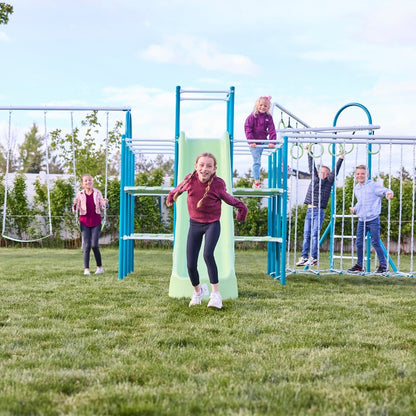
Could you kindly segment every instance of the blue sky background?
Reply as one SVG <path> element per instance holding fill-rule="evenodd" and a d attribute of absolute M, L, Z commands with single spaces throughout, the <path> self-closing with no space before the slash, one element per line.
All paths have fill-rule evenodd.
<path fill-rule="evenodd" d="M 329 0 L 295 0 L 291 1 L 265 0 L 258 5 L 248 0 L 155 0 L 150 2 L 139 0 L 9 0 L 15 9 L 8 24 L 0 26 L 1 82 L 0 105 L 132 106 L 133 137 L 166 139 L 174 137 L 175 87 L 179 85 L 188 89 L 226 89 L 234 85 L 236 89 L 235 130 L 237 139 L 244 139 L 243 124 L 258 95 L 268 95 L 312 126 L 331 125 L 338 109 L 350 102 L 360 102 L 370 110 L 374 124 L 380 124 L 382 134 L 415 135 L 414 121 L 416 105 L 416 3 L 412 0 L 352 0 L 340 2 Z M 225 130 L 224 103 L 190 103 L 183 103 L 182 129 L 191 137 L 220 137 Z M 339 124 L 367 124 L 364 112 L 352 110 L 341 118 Z M 0 140 L 4 141 L 4 130 L 7 120 L 1 119 L 0 124 Z M 236 167 L 243 171 L 246 164 Z"/>

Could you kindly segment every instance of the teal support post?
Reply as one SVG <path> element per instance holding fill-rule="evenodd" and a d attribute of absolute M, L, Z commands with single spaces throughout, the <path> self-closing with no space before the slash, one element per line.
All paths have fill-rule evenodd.
<path fill-rule="evenodd" d="M 125 235 L 126 231 L 126 225 L 127 211 L 126 207 L 127 201 L 127 195 L 124 191 L 125 182 L 126 156 L 127 151 L 126 148 L 125 135 L 123 135 L 121 142 L 121 159 L 120 163 L 121 167 L 120 178 L 120 213 L 119 236 L 119 272 L 118 276 L 119 280 L 123 279 L 126 275 L 126 269 L 124 261 L 125 257 L 126 247 L 126 240 L 123 240 L 123 236 Z"/>
<path fill-rule="evenodd" d="M 279 171 L 283 169 L 282 176 L 282 185 L 283 193 L 281 197 L 282 204 L 281 209 L 281 234 L 282 240 L 280 254 L 280 281 L 283 286 L 286 282 L 286 260 L 287 238 L 287 197 L 288 199 L 287 190 L 288 174 L 287 170 L 288 162 L 288 138 L 289 137 L 285 136 L 282 151 L 282 165 L 279 165 Z"/>
<path fill-rule="evenodd" d="M 276 212 L 277 208 L 276 203 L 277 200 L 275 195 L 268 198 L 268 235 L 275 237 L 278 235 L 277 230 L 276 216 Z M 276 264 L 276 250 L 277 242 L 267 242 L 267 273 L 271 276 L 276 277 L 277 273 Z M 274 152 L 268 156 L 268 188 L 276 188 L 276 152 Z"/>
<path fill-rule="evenodd" d="M 133 268 L 134 259 L 132 259 L 134 247 L 131 240 L 124 240 L 123 236 L 130 234 L 134 231 L 134 200 L 131 205 L 131 196 L 124 192 L 124 187 L 131 185 L 132 180 L 134 185 L 134 157 L 125 140 L 132 137 L 132 132 L 131 111 L 126 111 L 126 120 L 125 133 L 122 137 L 121 144 L 121 157 L 120 180 L 120 215 L 119 238 L 119 270 L 118 277 L 121 281 Z M 133 169 L 131 169 L 132 163 L 133 159 Z"/>
<path fill-rule="evenodd" d="M 233 163 L 234 131 L 234 113 L 235 91 L 235 87 L 231 85 L 230 89 L 230 93 L 228 94 L 227 111 L 227 131 L 229 135 L 230 145 L 230 152 L 231 180 L 233 177 Z"/>

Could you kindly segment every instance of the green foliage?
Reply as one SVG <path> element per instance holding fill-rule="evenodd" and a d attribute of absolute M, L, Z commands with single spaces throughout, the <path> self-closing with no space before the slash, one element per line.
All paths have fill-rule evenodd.
<path fill-rule="evenodd" d="M 158 196 L 137 196 L 135 199 L 135 229 L 139 230 L 143 233 L 158 233 L 165 232 L 168 226 L 168 225 L 164 223 L 162 215 L 162 208 L 163 198 Z M 147 172 L 140 172 L 136 178 L 136 186 L 161 186 L 163 182 L 164 173 L 162 168 L 157 168 Z"/>
<path fill-rule="evenodd" d="M 7 24 L 9 20 L 9 15 L 13 14 L 13 6 L 4 2 L 0 2 L 0 24 Z"/>
<path fill-rule="evenodd" d="M 235 229 L 237 235 L 250 236 L 266 236 L 268 233 L 268 221 L 267 208 L 262 206 L 262 198 L 250 197 L 240 199 L 248 206 L 248 214 L 245 222 L 243 223 L 235 221 Z M 252 181 L 249 176 L 237 180 L 235 186 L 243 188 L 250 188 L 252 185 Z"/>
<path fill-rule="evenodd" d="M 45 158 L 42 152 L 42 137 L 38 133 L 38 126 L 34 123 L 30 131 L 25 134 L 25 139 L 23 143 L 19 148 L 19 155 L 22 166 L 21 170 L 25 173 L 39 173 L 41 170 L 44 163 Z"/>
<path fill-rule="evenodd" d="M 33 212 L 30 207 L 26 193 L 26 183 L 24 175 L 15 175 L 14 182 L 12 188 L 8 190 L 7 207 L 7 229 L 10 235 L 15 235 L 19 238 L 28 230 L 30 222 L 30 217 L 33 216 Z"/>
<path fill-rule="evenodd" d="M 73 164 L 75 155 L 75 169 L 79 179 L 83 173 L 88 173 L 94 178 L 96 183 L 103 184 L 105 176 L 106 156 L 109 163 L 109 175 L 116 173 L 117 171 L 115 164 L 118 160 L 117 155 L 119 151 L 121 140 L 120 128 L 122 127 L 122 123 L 118 120 L 113 128 L 108 133 L 108 142 L 106 147 L 106 139 L 99 135 L 102 131 L 97 115 L 97 111 L 93 111 L 92 113 L 87 115 L 85 120 L 82 121 L 82 130 L 78 128 L 74 128 L 73 134 L 67 134 L 63 136 L 60 129 L 51 132 L 51 148 L 57 155 L 63 167 L 68 173 L 73 174 L 74 170 Z"/>

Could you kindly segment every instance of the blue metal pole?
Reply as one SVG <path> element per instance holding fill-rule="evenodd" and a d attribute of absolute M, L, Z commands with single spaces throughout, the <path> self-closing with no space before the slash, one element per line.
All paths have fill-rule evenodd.
<path fill-rule="evenodd" d="M 273 237 L 275 223 L 273 221 L 274 208 L 273 205 L 273 197 L 268 197 L 268 210 L 267 214 L 268 220 L 267 225 L 268 223 L 268 235 Z M 267 246 L 267 274 L 271 275 L 274 274 L 275 269 L 274 267 L 273 243 L 268 241 Z M 268 187 L 271 188 L 273 187 L 273 166 L 272 155 L 268 155 Z"/>
<path fill-rule="evenodd" d="M 288 158 L 288 138 L 289 137 L 285 136 L 282 151 L 283 172 L 282 184 L 283 194 L 281 198 L 282 203 L 281 212 L 281 234 L 282 240 L 280 256 L 280 281 L 283 286 L 286 282 L 286 260 L 287 238 L 287 199 L 288 197 L 287 192 L 288 172 L 287 174 Z M 279 172 L 281 169 L 281 165 L 279 165 Z"/>
<path fill-rule="evenodd" d="M 179 150 L 180 126 L 180 113 L 181 91 L 181 87 L 177 85 L 176 89 L 175 108 L 175 132 L 174 155 L 174 187 L 176 187 L 178 183 L 178 172 Z M 173 211 L 173 246 L 175 243 L 176 216 L 176 204 L 174 204 Z"/>
<path fill-rule="evenodd" d="M 125 182 L 125 168 L 126 150 L 125 135 L 123 135 L 121 142 L 120 182 L 120 214 L 119 237 L 119 270 L 118 277 L 120 281 L 126 276 L 125 269 L 125 262 L 124 264 L 125 254 L 126 242 L 123 238 L 126 233 L 126 229 L 125 225 L 127 216 L 126 207 L 126 193 L 124 192 Z"/>
<path fill-rule="evenodd" d="M 233 154 L 234 132 L 234 113 L 235 91 L 235 87 L 231 86 L 227 104 L 227 130 L 229 134 L 230 146 L 230 154 L 231 164 L 230 162 L 231 170 L 231 178 L 233 178 Z"/>
<path fill-rule="evenodd" d="M 174 186 L 176 186 L 178 182 L 178 166 L 177 162 L 178 158 L 178 143 L 180 135 L 180 103 L 181 99 L 180 97 L 181 91 L 181 87 L 177 85 L 176 90 L 176 97 L 175 120 L 175 132 L 174 159 L 175 163 L 174 164 Z"/>

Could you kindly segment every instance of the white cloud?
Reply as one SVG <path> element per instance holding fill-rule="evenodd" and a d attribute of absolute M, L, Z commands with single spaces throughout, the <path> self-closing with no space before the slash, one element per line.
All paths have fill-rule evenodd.
<path fill-rule="evenodd" d="M 385 2 L 378 7 L 375 7 L 367 17 L 363 20 L 357 33 L 358 38 L 371 42 L 387 45 L 409 45 L 414 46 L 416 39 L 416 28 L 415 24 L 416 16 L 416 8 L 413 0 L 393 0 Z"/>
<path fill-rule="evenodd" d="M 10 42 L 11 40 L 7 34 L 3 32 L 0 32 L 0 42 Z"/>
<path fill-rule="evenodd" d="M 163 63 L 171 63 L 179 65 L 188 66 L 193 65 L 209 71 L 223 71 L 238 74 L 254 75 L 259 71 L 259 67 L 248 57 L 240 54 L 233 54 L 223 53 L 218 50 L 215 45 L 208 41 L 191 36 L 173 36 L 165 40 L 164 44 L 155 44 L 151 45 L 141 53 L 141 58 L 151 61 Z"/>

